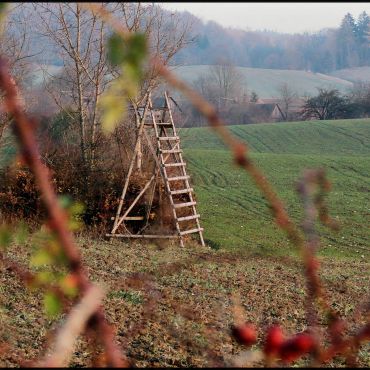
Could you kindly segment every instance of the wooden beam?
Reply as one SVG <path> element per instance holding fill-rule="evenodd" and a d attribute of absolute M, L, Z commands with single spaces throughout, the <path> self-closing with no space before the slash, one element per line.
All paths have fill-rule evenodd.
<path fill-rule="evenodd" d="M 145 192 L 152 182 L 156 176 L 156 174 L 154 174 L 150 179 L 145 186 L 141 191 L 139 194 L 131 204 L 124 214 L 118 221 L 114 227 L 112 231 L 112 235 L 114 233 L 124 220 L 125 218 L 138 201 Z"/>
<path fill-rule="evenodd" d="M 148 103 L 146 103 L 143 115 L 141 124 L 139 130 L 137 139 L 134 151 L 134 153 L 127 176 L 123 190 L 121 196 L 118 208 L 116 213 L 116 217 L 114 223 L 112 231 L 113 234 L 119 225 L 117 226 L 120 214 L 121 214 L 123 203 L 127 190 L 129 182 L 130 177 L 133 169 L 136 156 L 139 148 L 141 136 L 142 136 L 144 128 L 144 124 L 147 110 L 149 106 L 149 98 L 147 102 Z M 149 97 L 150 97 L 150 91 L 148 96 Z"/>
<path fill-rule="evenodd" d="M 106 234 L 107 237 L 111 237 L 130 238 L 148 238 L 157 239 L 155 238 L 162 239 L 166 238 L 171 239 L 176 239 L 180 237 L 177 235 L 148 235 L 122 234 Z"/>

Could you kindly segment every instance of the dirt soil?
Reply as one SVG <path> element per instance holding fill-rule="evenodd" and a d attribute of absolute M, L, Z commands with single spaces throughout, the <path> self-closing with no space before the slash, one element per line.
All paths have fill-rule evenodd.
<path fill-rule="evenodd" d="M 146 367 L 173 366 L 177 367 L 232 366 L 237 355 L 246 350 L 230 336 L 230 326 L 233 322 L 233 310 L 232 295 L 239 294 L 246 320 L 259 326 L 257 346 L 261 345 L 265 328 L 278 321 L 285 329 L 287 335 L 306 330 L 305 308 L 305 282 L 299 258 L 274 258 L 257 256 L 244 251 L 235 252 L 205 249 L 194 243 L 187 243 L 183 250 L 175 242 L 147 243 L 135 242 L 131 244 L 118 240 L 111 242 L 80 237 L 79 244 L 91 279 L 102 284 L 107 292 L 104 304 L 108 319 L 115 327 L 117 340 L 132 365 L 136 367 Z M 17 277 L 0 264 L 0 349 L 0 366 L 18 366 L 45 353 L 45 348 L 64 317 L 53 320 L 48 319 L 44 313 L 41 293 L 28 291 Z M 322 258 L 322 277 L 334 308 L 343 314 L 350 323 L 348 333 L 353 332 L 365 319 L 361 306 L 369 302 L 370 264 L 364 260 L 332 260 Z M 99 355 L 99 346 L 88 345 L 84 337 L 80 337 L 70 366 L 92 366 L 92 357 Z M 25 248 L 15 247 L 8 252 L 8 256 L 28 267 L 29 254 Z M 359 353 L 359 365 L 370 366 L 369 345 L 364 345 Z M 344 360 L 337 359 L 326 366 L 344 366 Z M 307 365 L 303 358 L 295 365 Z"/>

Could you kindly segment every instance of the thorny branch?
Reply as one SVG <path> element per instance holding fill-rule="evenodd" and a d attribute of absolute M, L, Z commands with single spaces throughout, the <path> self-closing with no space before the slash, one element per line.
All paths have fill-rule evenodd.
<path fill-rule="evenodd" d="M 60 206 L 55 192 L 51 184 L 49 172 L 47 168 L 41 161 L 34 133 L 35 122 L 31 121 L 26 115 L 20 103 L 21 100 L 14 81 L 10 75 L 7 65 L 4 59 L 0 58 L 0 88 L 5 92 L 4 103 L 6 111 L 14 118 L 14 132 L 20 144 L 23 159 L 31 169 L 34 175 L 42 196 L 48 215 L 48 225 L 52 231 L 56 234 L 67 258 L 70 270 L 75 275 L 77 282 L 77 287 L 83 295 L 91 286 L 81 259 L 78 249 L 75 244 L 72 234 L 68 229 L 67 222 L 67 214 Z M 106 352 L 108 365 L 113 366 L 122 366 L 127 365 L 114 341 L 114 337 L 112 329 L 106 321 L 103 309 L 100 305 L 90 320 L 90 325 L 95 325 L 99 333 Z"/>
<path fill-rule="evenodd" d="M 56 341 L 53 352 L 43 360 L 39 361 L 37 365 L 41 367 L 62 367 L 68 365 L 68 361 L 72 354 L 77 337 L 82 333 L 89 319 L 99 307 L 103 298 L 103 291 L 99 288 L 95 286 L 91 286 L 85 294 L 85 295 L 81 300 L 71 311 L 67 318 L 66 322 L 57 335 Z"/>
<path fill-rule="evenodd" d="M 330 190 L 330 184 L 326 178 L 324 169 L 319 169 L 315 170 L 306 170 L 301 180 L 297 186 L 297 190 L 300 195 L 304 205 L 305 218 L 302 224 L 302 228 L 305 234 L 306 238 L 304 253 L 305 274 L 307 281 L 307 318 L 309 323 L 314 327 L 317 323 L 317 319 L 313 304 L 316 300 L 323 308 L 329 320 L 328 327 L 328 331 L 333 345 L 325 351 L 319 347 L 320 341 L 316 338 L 317 347 L 315 353 L 315 359 L 318 363 L 327 361 L 332 358 L 335 354 L 344 353 L 349 364 L 354 365 L 355 361 L 354 355 L 357 351 L 361 340 L 367 338 L 363 333 L 370 331 L 366 327 L 358 332 L 353 338 L 347 340 L 343 340 L 343 332 L 346 327 L 346 323 L 340 318 L 338 313 L 331 308 L 328 298 L 321 283 L 318 271 L 319 269 L 319 263 L 315 255 L 319 245 L 319 238 L 315 229 L 315 222 L 318 218 L 325 225 L 334 230 L 338 229 L 337 223 L 329 216 L 327 207 L 324 201 L 325 194 Z M 315 330 L 313 334 L 317 337 Z"/>

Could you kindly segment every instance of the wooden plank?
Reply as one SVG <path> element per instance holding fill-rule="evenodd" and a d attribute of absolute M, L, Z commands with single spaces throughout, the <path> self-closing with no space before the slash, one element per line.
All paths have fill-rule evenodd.
<path fill-rule="evenodd" d="M 111 232 L 114 233 L 117 228 L 118 228 L 117 224 L 120 223 L 119 220 L 120 215 L 122 210 L 123 204 L 126 194 L 128 188 L 129 182 L 134 165 L 135 160 L 138 153 L 139 147 L 141 141 L 140 141 L 144 131 L 144 124 L 146 116 L 147 111 L 149 107 L 151 93 L 149 92 L 148 96 L 148 100 L 146 104 L 145 103 L 145 108 L 143 113 L 143 117 L 139 127 L 137 139 L 134 150 L 134 154 L 131 161 L 129 169 L 122 192 L 119 203 L 114 222 L 113 227 Z"/>
<path fill-rule="evenodd" d="M 193 191 L 193 188 L 188 188 L 186 189 L 177 190 L 171 191 L 172 196 L 173 195 L 180 194 L 185 194 Z"/>
<path fill-rule="evenodd" d="M 153 180 L 155 179 L 156 175 L 155 173 L 149 180 L 145 186 L 141 191 L 139 194 L 131 204 L 129 208 L 126 211 L 123 216 L 118 219 L 116 223 L 112 230 L 112 233 L 116 233 L 115 232 L 124 220 L 124 218 L 128 215 L 131 210 L 135 205 L 137 202 L 145 192 L 150 185 Z"/>
<path fill-rule="evenodd" d="M 194 200 L 193 202 L 189 202 L 183 203 L 174 204 L 174 208 L 181 208 L 194 205 L 197 203 Z"/>
<path fill-rule="evenodd" d="M 179 140 L 179 137 L 177 136 L 172 136 L 167 137 L 159 137 L 158 139 L 163 141 L 166 140 Z"/>
<path fill-rule="evenodd" d="M 126 234 L 106 234 L 107 237 L 112 237 L 131 238 L 156 238 L 160 239 L 165 238 L 174 238 L 172 239 L 179 238 L 179 236 L 177 235 L 148 235 L 150 234 L 144 235 Z"/>
<path fill-rule="evenodd" d="M 180 235 L 184 235 L 193 233 L 197 233 L 202 231 L 205 229 L 201 228 L 195 228 L 197 229 L 193 229 L 180 232 Z"/>
<path fill-rule="evenodd" d="M 177 221 L 182 222 L 180 221 L 185 221 L 199 218 L 201 216 L 198 214 L 196 214 L 194 215 L 182 217 L 177 218 Z"/>
<path fill-rule="evenodd" d="M 164 153 L 182 153 L 182 150 L 180 149 L 173 149 L 167 150 L 161 149 L 161 152 Z"/>
<path fill-rule="evenodd" d="M 172 124 L 170 123 L 166 123 L 156 122 L 157 127 L 158 126 L 160 125 L 164 127 L 171 128 L 172 126 Z M 146 122 L 144 125 L 148 127 L 154 127 L 154 124 L 151 122 Z"/>
<path fill-rule="evenodd" d="M 182 163 L 164 163 L 164 167 L 175 167 L 186 166 L 186 163 L 184 162 L 180 162 Z"/>
<path fill-rule="evenodd" d="M 187 175 L 185 176 L 180 176 L 167 178 L 168 181 L 172 181 L 183 180 L 188 179 L 191 177 Z"/>

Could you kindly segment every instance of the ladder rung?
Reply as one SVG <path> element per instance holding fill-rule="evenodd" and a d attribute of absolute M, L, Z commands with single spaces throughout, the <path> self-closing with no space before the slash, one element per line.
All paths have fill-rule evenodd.
<path fill-rule="evenodd" d="M 188 189 L 175 190 L 170 192 L 172 194 L 170 195 L 183 194 L 188 193 L 193 191 L 193 188 L 186 188 Z"/>
<path fill-rule="evenodd" d="M 178 222 L 190 220 L 199 218 L 201 216 L 198 214 L 196 214 L 194 215 L 182 217 L 177 218 L 177 220 Z"/>
<path fill-rule="evenodd" d="M 123 218 L 123 220 L 127 220 L 128 222 L 128 220 L 135 221 L 144 220 L 144 216 L 127 216 Z M 111 217 L 111 220 L 115 220 L 115 217 Z"/>
<path fill-rule="evenodd" d="M 195 228 L 197 229 L 193 229 L 180 232 L 180 235 L 184 235 L 194 233 L 200 232 L 204 230 L 203 228 Z"/>
<path fill-rule="evenodd" d="M 186 175 L 188 176 L 180 176 L 174 177 L 170 177 L 166 180 L 170 181 L 185 180 L 190 178 L 190 176 Z"/>
<path fill-rule="evenodd" d="M 180 153 L 183 151 L 180 149 L 173 149 L 167 150 L 161 149 L 161 152 L 164 153 Z"/>
<path fill-rule="evenodd" d="M 156 125 L 159 125 L 169 128 L 173 127 L 171 123 L 160 123 L 156 122 Z M 150 127 L 154 127 L 154 126 L 153 122 L 147 122 L 143 124 L 145 125 L 144 126 Z"/>
<path fill-rule="evenodd" d="M 152 108 L 153 111 L 159 111 L 168 110 L 168 107 L 166 106 L 162 107 L 160 107 Z"/>
<path fill-rule="evenodd" d="M 189 202 L 183 203 L 174 204 L 174 208 L 181 208 L 194 205 L 197 203 L 194 200 L 193 202 Z"/>
<path fill-rule="evenodd" d="M 127 221 L 131 220 L 132 221 L 137 221 L 144 220 L 144 216 L 127 216 L 123 218 L 123 220 L 127 220 Z"/>
<path fill-rule="evenodd" d="M 177 136 L 173 136 L 175 137 L 160 137 L 157 139 L 162 140 L 177 140 L 180 138 Z"/>
<path fill-rule="evenodd" d="M 184 162 L 180 162 L 182 163 L 166 163 L 165 162 L 164 167 L 177 167 L 186 166 L 186 163 Z"/>

